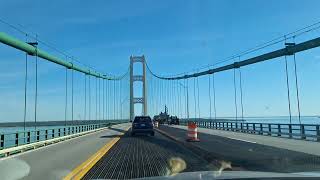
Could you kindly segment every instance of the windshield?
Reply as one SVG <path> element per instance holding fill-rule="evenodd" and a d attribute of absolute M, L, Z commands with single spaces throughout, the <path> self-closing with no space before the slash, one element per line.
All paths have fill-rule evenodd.
<path fill-rule="evenodd" d="M 142 123 L 151 122 L 151 118 L 149 117 L 137 117 L 134 119 L 134 123 Z"/>
<path fill-rule="evenodd" d="M 313 177 L 320 178 L 320 19 L 320 0 L 271 0 L 267 1 L 251 0 L 157 0 L 122 0 L 94 1 L 34 0 L 30 1 L 1 0 L 0 10 L 0 179 L 83 179 L 190 178 L 202 177 L 227 179 L 231 177 L 240 178 L 291 177 L 304 178 Z"/>

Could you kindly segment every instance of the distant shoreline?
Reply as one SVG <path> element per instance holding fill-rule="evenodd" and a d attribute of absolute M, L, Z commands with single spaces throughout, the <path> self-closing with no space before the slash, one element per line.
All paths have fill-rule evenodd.
<path fill-rule="evenodd" d="M 76 125 L 93 124 L 106 123 L 111 122 L 118 121 L 120 120 L 75 120 L 73 121 L 40 121 L 35 124 L 35 122 L 26 122 L 26 127 L 34 127 L 35 125 L 40 127 L 41 126 L 62 126 L 69 125 L 67 126 Z M 24 126 L 24 122 L 2 122 L 4 123 L 0 123 L 0 127 L 22 127 Z"/>

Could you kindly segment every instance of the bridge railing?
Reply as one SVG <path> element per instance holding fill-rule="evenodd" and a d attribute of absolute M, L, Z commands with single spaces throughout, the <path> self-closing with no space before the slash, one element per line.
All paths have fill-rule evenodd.
<path fill-rule="evenodd" d="M 53 139 L 60 137 L 66 136 L 93 130 L 121 123 L 124 123 L 124 121 L 118 121 L 116 122 L 105 123 L 95 124 L 78 125 L 74 126 L 66 126 L 54 128 L 44 129 L 35 130 L 22 132 L 8 133 L 0 134 L 0 150 L 12 147 L 16 147 L 22 145 Z"/>
<path fill-rule="evenodd" d="M 246 122 L 226 121 L 195 121 L 198 127 L 213 129 L 223 130 L 254 134 L 281 137 L 297 139 L 307 140 L 320 142 L 320 125 L 308 124 L 292 124 L 270 123 L 250 123 Z M 180 124 L 186 126 L 189 121 L 181 121 Z"/>

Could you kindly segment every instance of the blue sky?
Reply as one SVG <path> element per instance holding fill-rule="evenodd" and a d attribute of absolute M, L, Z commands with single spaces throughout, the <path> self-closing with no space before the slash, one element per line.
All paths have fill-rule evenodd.
<path fill-rule="evenodd" d="M 223 58 L 318 21 L 320 20 L 319 1 L 278 0 L 264 1 L 253 0 L 239 1 L 226 0 L 222 1 L 205 0 L 199 1 L 194 0 L 132 1 L 127 0 L 105 1 L 51 1 L 43 0 L 27 1 L 12 0 L 1 3 L 0 18 L 27 31 L 37 33 L 40 38 L 77 57 L 80 61 L 93 67 L 100 71 L 115 74 L 122 74 L 127 70 L 130 55 L 145 55 L 150 67 L 156 74 L 167 75 L 190 71 L 208 64 L 212 64 Z M 251 66 L 242 70 L 243 76 L 245 115 L 252 116 L 287 115 L 286 89 L 284 72 L 283 59 L 279 58 L 273 61 Z M 9 99 L 0 103 L 3 120 L 18 121 L 23 113 L 21 105 L 23 91 L 18 89 L 23 87 L 23 61 L 24 55 L 3 45 L 0 46 L 1 58 L 0 89 L 3 99 Z M 320 55 L 318 48 L 297 55 L 302 111 L 303 115 L 320 115 L 320 98 L 315 96 L 320 89 L 318 77 Z M 63 69 L 46 62 L 42 62 L 39 72 L 44 75 L 40 79 L 43 96 L 41 102 L 49 107 L 41 107 L 41 119 L 63 118 Z M 233 71 L 217 74 L 217 116 L 234 116 L 233 87 Z M 207 86 L 207 77 L 199 78 L 201 93 L 200 99 L 202 116 L 208 116 Z M 24 36 L 2 24 L 0 28 L 5 32 L 23 40 Z M 298 42 L 319 36 L 319 30 L 295 40 Z M 290 80 L 292 88 L 294 87 L 293 65 L 290 60 Z M 296 116 L 295 92 L 292 90 L 291 96 Z M 11 114 L 14 109 L 18 109 L 18 113 Z M 31 72 L 34 66 L 30 63 Z M 82 107 L 78 107 L 79 115 Z M 29 120 L 33 118 L 30 112 Z"/>

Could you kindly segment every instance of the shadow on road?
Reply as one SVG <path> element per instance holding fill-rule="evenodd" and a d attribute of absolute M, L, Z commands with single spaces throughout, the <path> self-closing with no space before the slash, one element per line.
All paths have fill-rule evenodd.
<path fill-rule="evenodd" d="M 124 133 L 128 132 L 125 130 L 111 127 L 107 128 L 109 129 L 120 132 Z"/>
<path fill-rule="evenodd" d="M 100 136 L 100 138 L 110 138 L 121 137 L 125 137 L 122 135 L 103 135 L 105 136 Z"/>

